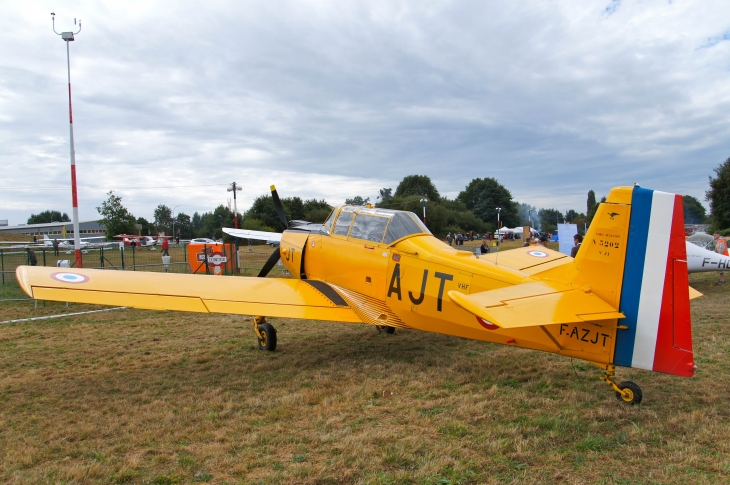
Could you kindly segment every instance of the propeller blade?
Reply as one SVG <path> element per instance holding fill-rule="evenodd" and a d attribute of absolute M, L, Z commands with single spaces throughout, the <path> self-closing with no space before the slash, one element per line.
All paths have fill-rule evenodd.
<path fill-rule="evenodd" d="M 288 224 L 286 216 L 281 202 L 276 189 L 274 185 L 271 185 L 270 189 L 271 189 L 273 201 L 280 220 L 283 224 L 285 228 L 288 228 Z"/>
<path fill-rule="evenodd" d="M 265 277 L 277 263 L 280 258 L 280 249 L 276 248 L 264 265 L 257 277 Z"/>

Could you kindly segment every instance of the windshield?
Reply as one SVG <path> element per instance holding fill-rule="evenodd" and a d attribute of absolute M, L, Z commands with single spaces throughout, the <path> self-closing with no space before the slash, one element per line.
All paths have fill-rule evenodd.
<path fill-rule="evenodd" d="M 383 217 L 359 213 L 356 217 L 350 232 L 350 237 L 374 242 L 381 243 L 389 220 L 387 217 Z"/>
<path fill-rule="evenodd" d="M 418 234 L 431 234 L 427 227 L 420 221 L 416 215 L 410 212 L 357 206 L 343 206 L 340 210 L 334 225 L 334 234 L 342 236 L 349 236 L 350 238 L 364 240 L 380 243 L 391 244 L 407 236 Z M 332 224 L 332 215 L 325 224 Z"/>

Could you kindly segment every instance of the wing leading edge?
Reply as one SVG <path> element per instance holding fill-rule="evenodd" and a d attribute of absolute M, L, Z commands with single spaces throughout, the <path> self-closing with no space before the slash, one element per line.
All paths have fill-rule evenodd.
<path fill-rule="evenodd" d="M 348 322 L 361 322 L 359 318 L 343 300 L 330 295 L 314 282 L 309 283 L 305 280 L 276 278 L 230 277 L 199 275 L 132 272 L 86 269 L 68 269 L 21 266 L 16 271 L 17 281 L 27 294 L 36 299 L 132 307 L 144 309 L 184 311 L 206 313 L 221 313 Z"/>

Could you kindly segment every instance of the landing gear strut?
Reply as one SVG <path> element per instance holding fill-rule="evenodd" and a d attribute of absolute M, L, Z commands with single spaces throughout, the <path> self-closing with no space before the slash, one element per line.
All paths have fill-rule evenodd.
<path fill-rule="evenodd" d="M 600 378 L 616 391 L 616 398 L 625 402 L 630 405 L 639 404 L 642 400 L 642 392 L 640 387 L 635 383 L 631 381 L 623 381 L 617 384 L 615 373 L 615 365 L 611 364 L 607 366 L 605 375 Z"/>
<path fill-rule="evenodd" d="M 254 331 L 258 339 L 259 349 L 262 350 L 274 351 L 276 349 L 277 339 L 276 329 L 270 324 L 266 322 L 265 317 L 261 316 L 255 316 L 253 322 Z"/>

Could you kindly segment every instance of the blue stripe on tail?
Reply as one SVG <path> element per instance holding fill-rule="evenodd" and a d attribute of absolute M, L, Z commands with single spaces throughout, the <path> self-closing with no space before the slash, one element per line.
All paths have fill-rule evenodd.
<path fill-rule="evenodd" d="M 653 195 L 654 191 L 635 186 L 632 193 L 631 214 L 623 281 L 620 304 L 620 311 L 626 316 L 618 323 L 629 328 L 625 330 L 619 330 L 617 335 L 614 361 L 616 365 L 631 367 L 637 325 L 637 321 L 644 269 L 644 265 L 647 248 L 647 242 Z M 663 282 L 645 282 L 649 284 L 663 284 Z"/>

